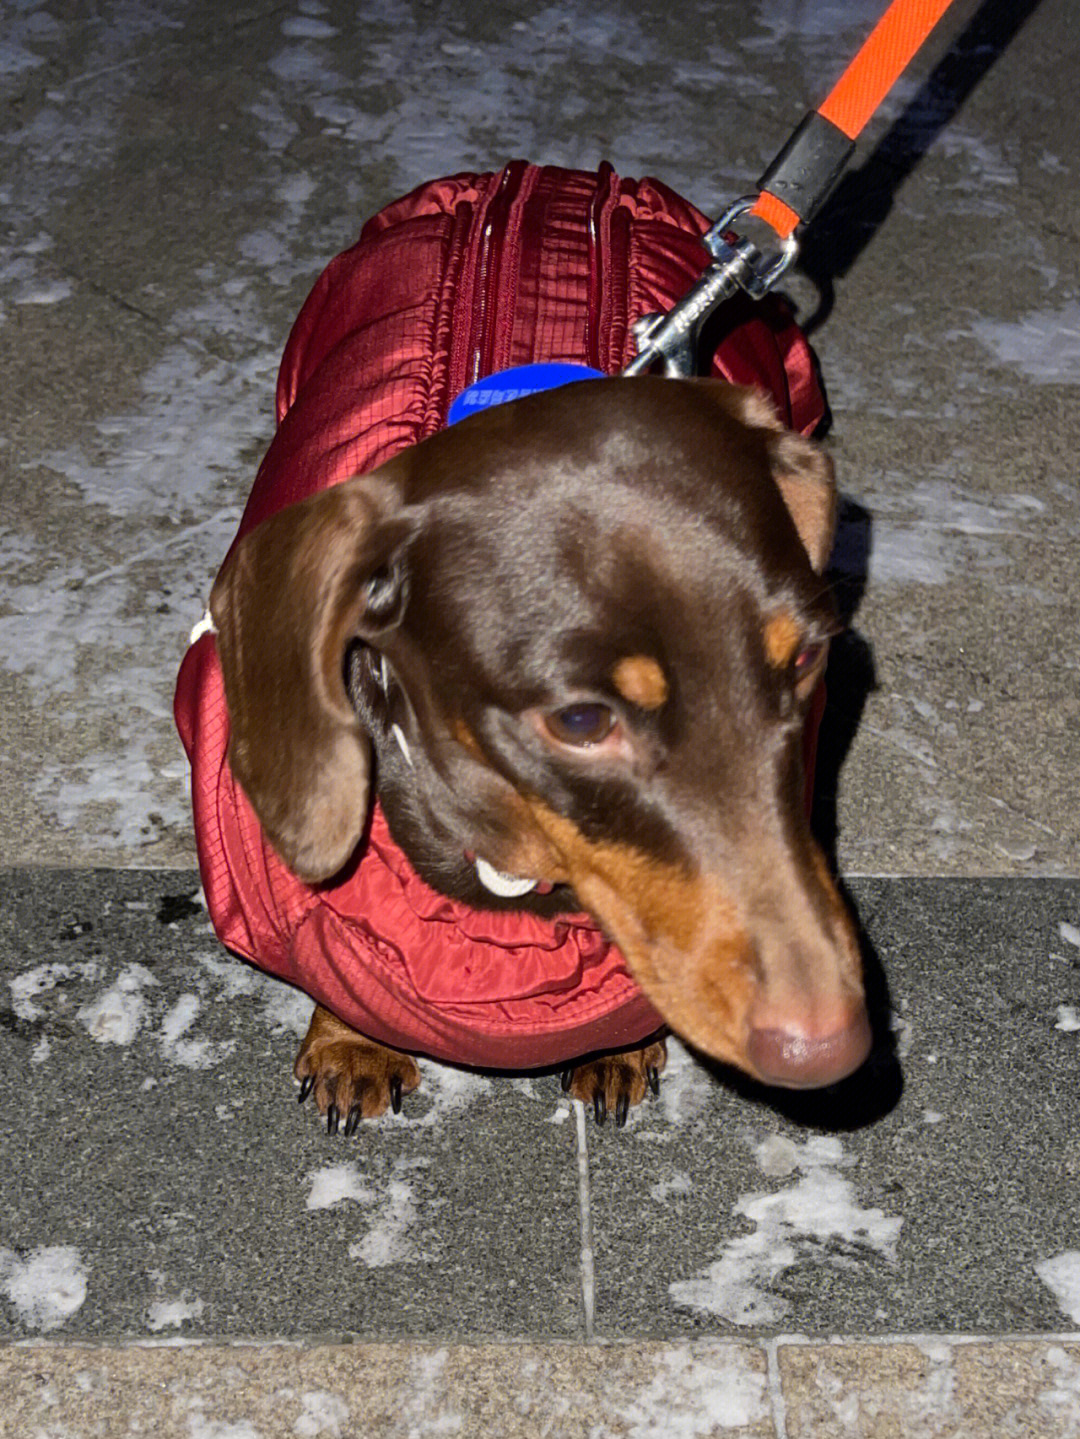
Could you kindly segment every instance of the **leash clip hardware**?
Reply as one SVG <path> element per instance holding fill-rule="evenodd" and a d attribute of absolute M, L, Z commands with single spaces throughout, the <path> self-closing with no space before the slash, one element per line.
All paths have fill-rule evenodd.
<path fill-rule="evenodd" d="M 756 300 L 762 298 L 794 261 L 799 245 L 793 234 L 784 239 L 779 253 L 767 256 L 748 238 L 730 229 L 734 222 L 753 207 L 758 197 L 748 196 L 736 201 L 702 239 L 714 260 L 691 290 L 668 311 L 644 316 L 632 326 L 639 354 L 621 371 L 623 378 L 643 373 L 662 360 L 662 373 L 669 378 L 690 377 L 697 373 L 696 352 L 700 327 L 718 305 L 741 289 Z"/>
<path fill-rule="evenodd" d="M 755 300 L 760 300 L 776 283 L 798 256 L 799 244 L 794 232 L 783 238 L 779 250 L 772 254 L 765 254 L 760 246 L 733 227 L 736 221 L 753 210 L 760 196 L 752 195 L 736 200 L 703 237 L 703 243 L 720 266 L 731 270 L 736 284 Z M 771 232 L 767 222 L 760 222 L 764 231 Z"/>

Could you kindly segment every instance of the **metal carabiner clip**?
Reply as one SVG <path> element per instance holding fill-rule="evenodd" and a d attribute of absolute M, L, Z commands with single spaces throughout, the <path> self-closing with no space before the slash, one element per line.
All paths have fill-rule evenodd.
<path fill-rule="evenodd" d="M 735 221 L 752 209 L 759 197 L 749 195 L 736 201 L 706 233 L 702 241 L 715 259 L 692 289 L 667 312 L 643 316 L 633 326 L 639 354 L 620 373 L 625 377 L 643 373 L 662 362 L 662 373 L 669 377 L 690 377 L 697 373 L 697 345 L 701 326 L 718 305 L 741 289 L 755 300 L 762 298 L 790 266 L 798 254 L 798 241 L 793 233 L 782 240 L 778 253 L 767 255 L 745 235 L 732 228 Z"/>

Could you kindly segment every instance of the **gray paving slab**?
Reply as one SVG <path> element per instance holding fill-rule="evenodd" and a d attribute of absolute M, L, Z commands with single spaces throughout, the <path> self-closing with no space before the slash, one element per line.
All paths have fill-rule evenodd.
<path fill-rule="evenodd" d="M 819 100 L 880 11 L 879 0 L 822 6 L 795 0 L 691 0 L 677 8 L 643 0 L 432 6 L 422 0 L 216 5 L 209 0 L 103 0 L 98 6 L 20 5 L 6 15 L 0 57 L 5 248 L 0 266 L 0 381 L 6 398 L 0 459 L 0 725 L 0 851 L 11 864 L 192 864 L 184 765 L 169 719 L 173 674 L 270 433 L 273 375 L 290 323 L 315 276 L 375 209 L 425 178 L 513 157 L 591 167 L 607 157 L 626 175 L 657 174 L 712 212 L 749 186 L 805 109 Z M 792 291 L 819 351 L 833 414 L 831 441 L 852 508 L 838 559 L 858 604 L 853 619 L 871 664 L 833 666 L 832 745 L 846 758 L 837 780 L 838 852 L 848 873 L 1076 874 L 1080 844 L 1075 798 L 1080 720 L 1074 638 L 1080 627 L 1080 582 L 1072 558 L 1080 526 L 1075 464 L 1080 410 L 1077 35 L 1071 0 L 960 0 L 867 135 L 852 182 L 814 231 Z"/>
<path fill-rule="evenodd" d="M 0 888 L 0 1050 L 5 1158 L 0 1184 L 0 1335 L 51 1340 L 213 1338 L 599 1339 L 944 1332 L 1055 1333 L 1080 1325 L 1077 1095 L 1080 998 L 1080 881 L 859 881 L 853 892 L 896 1008 L 870 1071 L 826 1099 L 769 1094 L 713 1076 L 677 1046 L 659 1098 L 632 1114 L 625 1131 L 583 1123 L 588 1180 L 583 1187 L 577 1119 L 553 1076 L 481 1077 L 427 1064 L 423 1090 L 350 1141 L 329 1137 L 296 1102 L 289 1069 L 309 1008 L 293 991 L 225 954 L 211 936 L 192 872 L 5 871 Z"/>
<path fill-rule="evenodd" d="M 573 1125 L 552 1124 L 557 1083 L 502 1082 L 431 1066 L 407 1118 L 373 1121 L 355 1143 L 326 1135 L 311 1107 L 298 1108 L 290 1070 L 312 1006 L 287 986 L 263 976 L 216 946 L 203 911 L 186 900 L 198 887 L 191 873 L 31 872 L 6 877 L 3 910 L 4 1028 L 2 1043 L 6 1129 L 0 1264 L 9 1298 L 22 1282 L 46 1294 L 49 1257 L 86 1275 L 86 1296 L 71 1321 L 83 1337 L 201 1334 L 261 1336 L 360 1333 L 374 1337 L 537 1333 L 560 1338 L 581 1336 L 579 1205 Z M 20 1322 L 18 1301 L 0 1317 L 2 1333 L 53 1332 L 46 1313 Z"/>
<path fill-rule="evenodd" d="M 861 880 L 852 886 L 875 969 L 881 964 L 893 1009 L 868 1068 L 826 1095 L 786 1096 L 740 1084 L 741 1098 L 678 1053 L 660 1104 L 634 1114 L 622 1143 L 611 1133 L 598 1134 L 589 1154 L 596 1230 L 597 1333 L 613 1336 L 790 1330 L 799 1334 L 1039 1331 L 1061 1325 L 1065 1316 L 1036 1266 L 1078 1247 L 1077 1085 L 1080 1069 L 1076 1030 L 1080 967 L 1075 921 L 1080 889 L 1074 882 Z"/>

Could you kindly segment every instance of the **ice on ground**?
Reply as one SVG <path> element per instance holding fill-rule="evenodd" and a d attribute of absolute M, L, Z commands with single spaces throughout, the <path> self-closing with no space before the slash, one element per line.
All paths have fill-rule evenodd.
<path fill-rule="evenodd" d="M 192 1405 L 186 1417 L 190 1439 L 264 1439 L 263 1433 L 246 1420 L 234 1422 L 221 1421 L 207 1417 L 204 1411 L 204 1402 L 200 1397 Z"/>
<path fill-rule="evenodd" d="M 431 1106 L 424 1115 L 410 1116 L 409 1125 L 430 1128 L 441 1126 L 463 1110 L 492 1093 L 492 1081 L 486 1077 L 461 1069 L 427 1060 L 417 1062 L 423 1079 L 419 1093 L 431 1099 Z"/>
<path fill-rule="evenodd" d="M 653 1439 L 657 1434 L 669 1439 L 701 1439 L 729 1429 L 743 1430 L 760 1425 L 770 1425 L 772 1410 L 767 1388 L 767 1376 L 753 1367 L 748 1356 L 733 1345 L 713 1346 L 704 1343 L 691 1346 L 667 1346 L 656 1355 L 655 1368 L 647 1382 L 624 1387 L 618 1399 L 612 1396 L 612 1411 L 627 1422 L 626 1439 Z"/>
<path fill-rule="evenodd" d="M 839 1173 L 840 1167 L 849 1164 L 839 1140 L 830 1136 L 809 1138 L 804 1144 L 773 1135 L 755 1148 L 759 1163 L 766 1174 L 801 1171 L 801 1178 L 785 1189 L 751 1193 L 738 1199 L 733 1210 L 755 1226 L 753 1232 L 730 1241 L 716 1261 L 692 1278 L 670 1284 L 670 1293 L 677 1306 L 717 1315 L 737 1325 L 777 1324 L 790 1310 L 791 1304 L 771 1289 L 776 1278 L 796 1264 L 845 1265 L 874 1258 L 893 1264 L 903 1220 L 859 1204 L 853 1184 Z"/>
<path fill-rule="evenodd" d="M 293 1430 L 300 1439 L 312 1439 L 316 1436 L 324 1436 L 328 1439 L 342 1439 L 346 1432 L 345 1427 L 350 1417 L 349 1405 L 338 1396 L 323 1390 L 305 1391 L 300 1397 L 304 1412 L 294 1421 Z"/>
<path fill-rule="evenodd" d="M 1075 384 L 1080 382 L 1080 301 L 1072 300 L 1057 308 L 1031 311 L 1014 322 L 981 318 L 973 326 L 974 335 L 993 353 L 999 363 L 1015 368 L 1025 379 L 1037 383 Z"/>
<path fill-rule="evenodd" d="M 12 294 L 12 299 L 15 304 L 49 305 L 58 303 L 70 297 L 73 292 L 72 282 L 62 278 L 54 278 L 49 280 L 35 280 L 16 287 Z"/>
<path fill-rule="evenodd" d="M 45 1246 L 36 1248 L 23 1257 L 7 1249 L 0 1249 L 0 1286 L 15 1309 L 20 1322 L 28 1328 L 49 1332 L 61 1327 L 82 1305 L 86 1298 L 88 1271 L 77 1250 L 71 1246 Z"/>
<path fill-rule="evenodd" d="M 1038 1395 L 1038 1404 L 1048 1412 L 1048 1418 L 1055 1434 L 1080 1435 L 1080 1363 L 1068 1352 L 1059 1346 L 1052 1346 L 1047 1349 L 1045 1358 L 1046 1366 L 1052 1377 L 1051 1384 Z"/>
<path fill-rule="evenodd" d="M 44 1010 L 35 1001 L 38 996 L 48 993 L 65 982 L 74 978 L 95 979 L 99 972 L 97 964 L 91 961 L 72 965 L 58 962 L 48 962 L 21 972 L 10 979 L 9 986 L 13 1011 L 17 1018 L 30 1022 L 44 1017 Z"/>
<path fill-rule="evenodd" d="M 201 1319 L 205 1306 L 201 1298 L 187 1299 L 186 1294 L 177 1299 L 156 1301 L 147 1308 L 147 1325 L 150 1330 L 157 1332 L 170 1328 L 179 1328 L 187 1321 Z"/>
<path fill-rule="evenodd" d="M 1035 1265 L 1035 1272 L 1043 1283 L 1051 1290 L 1059 1307 L 1073 1323 L 1080 1324 L 1080 1250 L 1069 1250 Z"/>
<path fill-rule="evenodd" d="M 649 1188 L 650 1196 L 662 1202 L 666 1201 L 670 1196 L 688 1194 L 692 1192 L 693 1185 L 689 1176 L 683 1172 L 675 1170 L 667 1178 L 658 1181 Z"/>
<path fill-rule="evenodd" d="M 348 1258 L 360 1260 L 370 1268 L 381 1268 L 392 1264 L 412 1262 L 422 1257 L 412 1236 L 418 1213 L 413 1185 L 400 1177 L 367 1182 L 355 1163 L 347 1162 L 308 1172 L 307 1178 L 310 1186 L 305 1206 L 310 1210 L 326 1209 L 342 1203 L 354 1203 L 364 1207 L 366 1228 L 362 1237 L 348 1245 Z"/>
<path fill-rule="evenodd" d="M 77 1012 L 77 1017 L 95 1041 L 102 1044 L 129 1045 L 133 1042 L 144 1020 L 147 1002 L 142 990 L 158 985 L 158 981 L 150 971 L 140 964 L 132 963 L 123 968 L 114 984 Z"/>
<path fill-rule="evenodd" d="M 418 1439 L 439 1436 L 450 1436 L 460 1433 L 464 1427 L 463 1415 L 447 1401 L 444 1373 L 449 1358 L 447 1349 L 439 1349 L 430 1353 L 418 1355 L 411 1369 L 408 1389 L 403 1389 L 401 1396 L 400 1432 L 404 1435 L 416 1435 Z"/>
<path fill-rule="evenodd" d="M 307 1176 L 310 1186 L 306 1206 L 309 1210 L 324 1209 L 346 1201 L 351 1201 L 366 1205 L 375 1202 L 376 1192 L 365 1184 L 356 1165 L 352 1163 L 340 1163 L 309 1172 Z"/>
<path fill-rule="evenodd" d="M 386 1188 L 384 1212 L 360 1241 L 349 1246 L 348 1253 L 350 1258 L 359 1259 L 370 1268 L 381 1268 L 396 1263 L 411 1261 L 418 1257 L 416 1244 L 409 1233 L 417 1220 L 417 1209 L 412 1185 L 400 1180 L 391 1180 Z"/>
<path fill-rule="evenodd" d="M 208 1069 L 221 1062 L 235 1050 L 235 1040 L 212 1040 L 208 1038 L 186 1038 L 187 1032 L 195 1022 L 201 1010 L 201 1003 L 197 995 L 187 992 L 179 997 L 163 1018 L 160 1029 L 162 1054 L 170 1061 L 189 1069 Z"/>

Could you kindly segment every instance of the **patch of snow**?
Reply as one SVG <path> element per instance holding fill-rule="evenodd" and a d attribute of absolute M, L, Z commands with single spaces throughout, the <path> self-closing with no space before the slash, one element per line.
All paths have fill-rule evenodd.
<path fill-rule="evenodd" d="M 160 1031 L 162 1054 L 170 1061 L 188 1069 L 208 1069 L 220 1063 L 235 1050 L 235 1040 L 188 1039 L 184 1037 L 195 1022 L 201 1010 L 201 1002 L 196 994 L 186 993 L 178 998 L 163 1018 Z"/>
<path fill-rule="evenodd" d="M 796 1264 L 845 1265 L 875 1256 L 894 1263 L 902 1220 L 859 1205 L 853 1185 L 837 1171 L 849 1162 L 838 1138 L 815 1136 L 788 1152 L 803 1175 L 794 1185 L 778 1191 L 756 1192 L 739 1198 L 733 1210 L 755 1225 L 754 1231 L 727 1243 L 719 1259 L 692 1279 L 672 1283 L 668 1288 L 677 1306 L 720 1316 L 737 1325 L 772 1325 L 781 1321 L 791 1308 L 790 1303 L 771 1289 L 774 1280 Z M 774 1169 L 779 1151 L 772 1145 L 766 1152 L 766 1164 Z"/>
<path fill-rule="evenodd" d="M 149 1306 L 147 1313 L 147 1326 L 151 1331 L 158 1332 L 167 1328 L 179 1328 L 187 1321 L 201 1319 L 205 1306 L 201 1299 L 190 1300 L 183 1296 L 177 1299 L 156 1301 Z"/>
<path fill-rule="evenodd" d="M 240 330 L 248 353 L 227 362 L 184 340 L 170 345 L 142 377 L 143 403 L 135 410 L 96 421 L 99 444 L 91 451 L 80 443 L 41 457 L 44 463 L 68 477 L 82 492 L 87 503 L 103 506 L 114 517 L 174 519 L 209 512 L 227 495 L 234 503 L 225 517 L 234 527 L 237 520 L 235 476 L 244 472 L 242 457 L 268 438 L 267 397 L 272 394 L 277 356 L 270 337 L 256 319 L 253 298 L 242 303 L 206 300 L 174 317 L 172 324 L 186 334 L 217 330 L 230 337 Z"/>
<path fill-rule="evenodd" d="M 464 1426 L 463 1415 L 447 1402 L 444 1373 L 449 1355 L 446 1349 L 440 1349 L 430 1353 L 417 1355 L 410 1367 L 407 1388 L 403 1386 L 401 1397 L 401 1433 L 415 1439 L 440 1439 L 460 1433 Z"/>
<path fill-rule="evenodd" d="M 304 1391 L 300 1396 L 304 1412 L 294 1421 L 293 1430 L 302 1439 L 312 1439 L 316 1436 L 325 1435 L 330 1439 L 342 1439 L 350 1416 L 349 1405 L 338 1396 L 323 1390 Z"/>
<path fill-rule="evenodd" d="M 993 353 L 998 362 L 1014 369 L 1026 379 L 1035 383 L 1074 384 L 1080 382 L 1080 301 L 1072 300 L 1055 309 L 1030 311 L 1015 322 L 981 319 L 974 323 L 973 332 L 978 340 Z"/>
<path fill-rule="evenodd" d="M 657 1369 L 647 1386 L 635 1389 L 632 1403 L 621 1412 L 632 1425 L 627 1431 L 628 1439 L 647 1439 L 662 1433 L 669 1439 L 694 1439 L 728 1429 L 746 1429 L 770 1423 L 772 1412 L 766 1374 L 753 1368 L 748 1355 L 732 1346 L 697 1344 L 687 1349 L 671 1347 L 661 1352 Z"/>
<path fill-rule="evenodd" d="M 147 1002 L 143 993 L 144 989 L 157 986 L 159 982 L 150 971 L 135 962 L 124 967 L 113 984 L 95 999 L 80 1009 L 76 1016 L 96 1042 L 102 1044 L 129 1045 L 133 1042 L 144 1019 Z"/>
<path fill-rule="evenodd" d="M 250 1422 L 243 1420 L 234 1423 L 207 1418 L 204 1412 L 204 1402 L 200 1397 L 194 1404 L 187 1416 L 187 1421 L 190 1439 L 262 1439 L 261 1433 Z"/>
<path fill-rule="evenodd" d="M 37 996 L 49 992 L 65 981 L 78 976 L 85 979 L 95 979 L 98 974 L 98 966 L 91 961 L 74 965 L 58 962 L 47 962 L 17 974 L 9 982 L 13 1013 L 20 1019 L 31 1022 L 41 1018 L 44 1013 L 43 1008 L 34 1002 Z"/>
<path fill-rule="evenodd" d="M 267 985 L 263 1002 L 263 1017 L 273 1033 L 291 1033 L 301 1040 L 306 1035 L 313 1012 L 313 1001 L 301 991 L 281 981 L 275 981 Z"/>
<path fill-rule="evenodd" d="M 364 1183 L 355 1164 L 346 1162 L 311 1171 L 306 1175 L 311 1187 L 305 1205 L 310 1210 L 329 1208 L 341 1202 L 350 1201 L 366 1205 L 376 1202 L 376 1193 Z"/>
<path fill-rule="evenodd" d="M 359 1242 L 351 1244 L 348 1249 L 348 1257 L 360 1260 L 370 1268 L 381 1268 L 395 1263 L 408 1262 L 418 1257 L 416 1246 L 409 1233 L 417 1218 L 417 1212 L 412 1185 L 400 1180 L 391 1180 L 386 1188 L 384 1212 Z"/>
<path fill-rule="evenodd" d="M 670 1036 L 667 1040 L 667 1063 L 660 1077 L 659 1110 L 665 1122 L 671 1126 L 680 1126 L 692 1123 L 702 1115 L 717 1090 L 712 1078 L 677 1039 Z M 644 1127 L 651 1107 L 641 1110 L 642 1125 L 637 1132 L 644 1139 L 664 1139 L 670 1137 L 662 1132 Z"/>
<path fill-rule="evenodd" d="M 410 1126 L 429 1128 L 441 1125 L 493 1092 L 493 1082 L 484 1076 L 429 1060 L 419 1060 L 418 1064 L 422 1078 L 422 1088 L 418 1092 L 428 1096 L 432 1102 L 429 1110 L 421 1116 L 409 1119 Z M 388 1116 L 385 1122 L 393 1129 L 393 1116 Z"/>
<path fill-rule="evenodd" d="M 73 285 L 69 280 L 58 278 L 48 280 L 33 280 L 18 286 L 12 291 L 11 298 L 15 304 L 52 305 L 69 298 L 73 292 Z"/>
<path fill-rule="evenodd" d="M 664 1202 L 673 1195 L 691 1194 L 693 1186 L 689 1176 L 681 1171 L 673 1171 L 670 1176 L 653 1184 L 649 1190 L 650 1196 L 660 1202 Z"/>
<path fill-rule="evenodd" d="M 1062 1347 L 1055 1345 L 1048 1348 L 1045 1355 L 1046 1366 L 1052 1373 L 1052 1383 L 1038 1395 L 1038 1404 L 1050 1412 L 1050 1422 L 1055 1434 L 1080 1435 L 1080 1363 Z"/>
<path fill-rule="evenodd" d="M 307 16 L 285 18 L 281 25 L 281 31 L 288 39 L 328 40 L 339 34 L 338 28 L 325 21 Z"/>
<path fill-rule="evenodd" d="M 1073 1323 L 1080 1324 L 1080 1251 L 1070 1250 L 1036 1264 L 1035 1271 L 1042 1282 L 1051 1290 L 1059 1307 Z"/>
<path fill-rule="evenodd" d="M 985 571 L 996 571 L 1004 565 L 1001 540 L 1010 537 L 1029 538 L 1045 512 L 1045 504 L 1031 495 L 1019 493 L 985 497 L 957 483 L 953 478 L 932 476 L 916 481 L 889 474 L 884 483 L 867 486 L 864 497 L 876 516 L 868 566 L 871 583 L 942 585 L 974 563 Z"/>
<path fill-rule="evenodd" d="M 225 953 L 204 952 L 194 956 L 196 963 L 219 984 L 220 989 L 216 998 L 219 1003 L 227 1003 L 241 996 L 249 996 L 258 992 L 262 980 L 266 977 L 253 967 Z"/>
<path fill-rule="evenodd" d="M 370 1268 L 381 1268 L 392 1264 L 413 1262 L 422 1257 L 410 1233 L 417 1220 L 417 1208 L 413 1185 L 400 1177 L 374 1183 L 364 1180 L 356 1163 L 344 1162 L 308 1172 L 307 1178 L 310 1186 L 305 1206 L 310 1210 L 326 1209 L 342 1203 L 354 1203 L 364 1206 L 366 1230 L 362 1238 L 348 1245 L 348 1258 L 360 1260 Z M 401 1171 L 416 1165 L 407 1162 L 396 1167 Z"/>
<path fill-rule="evenodd" d="M 19 1321 L 28 1328 L 48 1332 L 60 1328 L 82 1305 L 86 1298 L 88 1269 L 73 1246 L 46 1246 L 33 1249 L 23 1259 L 8 1249 L 0 1249 L 0 1285 L 15 1308 Z"/>

